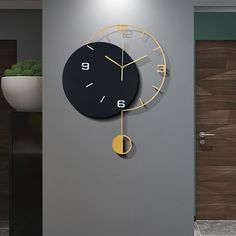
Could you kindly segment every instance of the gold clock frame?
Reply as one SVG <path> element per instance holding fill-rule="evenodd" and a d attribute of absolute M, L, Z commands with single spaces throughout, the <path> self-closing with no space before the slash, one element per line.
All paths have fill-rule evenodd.
<path fill-rule="evenodd" d="M 162 80 L 159 87 L 158 87 L 154 85 L 152 86 L 155 91 L 156 91 L 152 97 L 151 97 L 145 102 L 140 98 L 139 97 L 140 103 L 141 104 L 135 107 L 134 107 L 121 110 L 121 127 L 120 134 L 116 136 L 113 140 L 112 145 L 113 151 L 119 155 L 124 155 L 128 154 L 131 150 L 133 145 L 130 137 L 126 135 L 124 135 L 124 113 L 134 111 L 139 109 L 145 107 L 155 99 L 161 91 L 165 82 L 167 75 L 167 64 L 165 54 L 163 49 L 160 44 L 154 36 L 142 27 L 134 25 L 126 24 L 114 24 L 103 28 L 92 35 L 92 37 L 88 40 L 87 44 L 94 42 L 97 37 L 104 35 L 104 33 L 110 29 L 115 28 L 120 32 L 124 34 L 126 31 L 130 29 L 135 30 L 140 32 L 139 38 L 143 38 L 145 34 L 146 35 L 152 39 L 152 40 L 156 45 L 156 47 L 152 51 L 156 51 L 160 50 L 163 60 L 164 64 L 159 65 L 158 64 L 156 69 L 158 73 L 162 75 Z M 122 137 L 128 140 L 130 145 L 127 151 L 121 151 L 121 139 Z"/>

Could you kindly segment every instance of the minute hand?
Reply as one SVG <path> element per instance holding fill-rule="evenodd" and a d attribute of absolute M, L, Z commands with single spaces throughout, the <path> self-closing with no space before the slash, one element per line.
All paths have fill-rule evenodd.
<path fill-rule="evenodd" d="M 139 58 L 124 65 L 123 68 L 124 68 L 134 63 L 136 63 L 136 62 L 141 60 L 147 57 L 149 55 L 145 55 Z"/>

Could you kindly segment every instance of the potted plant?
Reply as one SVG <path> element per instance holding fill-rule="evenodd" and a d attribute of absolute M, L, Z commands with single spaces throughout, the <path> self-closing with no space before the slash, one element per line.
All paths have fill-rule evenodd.
<path fill-rule="evenodd" d="M 14 65 L 9 69 L 5 70 L 4 75 L 1 80 L 1 85 L 4 97 L 5 97 L 8 103 L 18 111 L 26 112 L 35 111 L 40 111 L 42 107 L 42 66 L 41 62 L 34 60 L 23 61 L 18 63 Z"/>

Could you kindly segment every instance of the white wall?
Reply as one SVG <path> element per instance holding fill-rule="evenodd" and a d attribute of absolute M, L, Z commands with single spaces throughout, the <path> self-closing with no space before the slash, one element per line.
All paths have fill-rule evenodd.
<path fill-rule="evenodd" d="M 71 235 L 89 236 L 93 235 L 102 236 L 152 236 L 156 235 L 167 236 L 193 236 L 194 176 L 194 134 L 195 130 L 194 113 L 194 5 L 221 3 L 230 4 L 236 1 L 143 0 L 98 0 L 58 0 L 56 4 L 54 0 L 44 0 L 44 39 L 44 74 L 46 78 L 43 85 L 44 119 L 44 236 L 73 234 Z M 110 147 L 111 140 L 119 127 L 119 123 L 116 119 L 105 122 L 88 119 L 75 111 L 66 98 L 62 86 L 62 73 L 64 65 L 70 54 L 86 42 L 93 32 L 107 25 L 114 24 L 124 22 L 143 26 L 158 38 L 167 54 L 170 68 L 170 82 L 168 90 L 161 102 L 151 110 L 131 117 L 128 124 L 130 136 L 135 137 L 136 154 L 131 160 L 124 160 L 116 157 Z"/>
<path fill-rule="evenodd" d="M 101 0 L 97 1 L 89 0 L 58 0 L 56 5 L 54 0 L 44 0 L 44 74 L 45 78 L 44 85 L 44 194 L 44 235 L 65 235 L 69 232 L 74 235 L 89 236 L 93 235 L 104 236 L 151 236 L 155 235 L 168 236 L 188 236 L 193 235 L 193 204 L 194 182 L 194 120 L 193 33 L 193 5 L 187 0 L 178 1 L 174 0 L 135 0 Z M 129 134 L 135 138 L 136 154 L 131 160 L 124 160 L 117 157 L 112 151 L 110 145 L 113 137 L 119 129 L 119 120 L 113 120 L 104 122 L 87 119 L 76 111 L 69 103 L 64 94 L 62 86 L 62 72 L 65 63 L 71 53 L 85 43 L 92 33 L 105 26 L 120 22 L 126 22 L 144 27 L 158 38 L 167 54 L 170 64 L 171 74 L 169 88 L 166 95 L 158 105 L 149 111 L 129 118 Z"/>

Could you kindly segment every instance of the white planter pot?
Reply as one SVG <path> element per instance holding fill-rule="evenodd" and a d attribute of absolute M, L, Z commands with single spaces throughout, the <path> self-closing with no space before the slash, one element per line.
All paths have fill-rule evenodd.
<path fill-rule="evenodd" d="M 32 112 L 41 111 L 42 107 L 42 77 L 36 76 L 14 76 L 10 77 L 2 77 L 1 81 L 1 85 L 3 93 L 4 96 L 9 104 L 18 111 L 25 112 Z"/>

